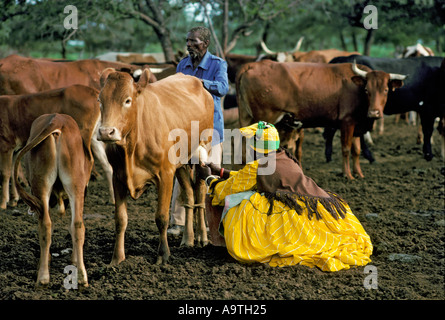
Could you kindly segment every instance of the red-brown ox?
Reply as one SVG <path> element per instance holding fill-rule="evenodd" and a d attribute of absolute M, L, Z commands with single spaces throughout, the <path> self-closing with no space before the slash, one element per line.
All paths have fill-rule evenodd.
<path fill-rule="evenodd" d="M 348 56 L 356 54 L 360 54 L 357 52 L 353 52 L 345 51 L 334 49 L 327 49 L 323 50 L 315 50 L 309 51 L 297 57 L 295 57 L 294 61 L 299 62 L 305 62 L 324 63 L 328 63 L 333 59 L 337 57 L 344 56 Z"/>
<path fill-rule="evenodd" d="M 204 89 L 200 80 L 195 77 L 177 74 L 151 84 L 147 82 L 149 71 L 145 70 L 137 83 L 127 74 L 109 69 L 105 69 L 100 80 L 103 86 L 100 95 L 102 115 L 102 125 L 99 129 L 99 139 L 107 143 L 106 150 L 109 161 L 113 168 L 113 180 L 115 200 L 116 240 L 111 264 L 117 264 L 125 259 L 124 238 L 127 222 L 127 194 L 136 199 L 141 196 L 149 183 L 154 182 L 158 191 L 158 206 L 155 219 L 160 235 L 157 263 L 166 263 L 170 255 L 167 239 L 167 229 L 169 221 L 169 209 L 172 192 L 173 180 L 175 174 L 186 193 L 186 226 L 183 237 L 194 235 L 188 231 L 193 215 L 193 191 L 190 185 L 190 175 L 185 168 L 192 154 L 198 147 L 200 139 L 206 139 L 204 130 L 213 131 L 213 100 L 211 95 Z M 205 226 L 201 220 L 202 241 L 207 242 Z M 193 246 L 193 238 L 184 241 Z M 198 126 L 193 129 L 193 121 L 199 121 Z M 177 161 L 178 151 L 181 159 Z"/>
<path fill-rule="evenodd" d="M 343 56 L 349 56 L 355 54 L 360 54 L 357 52 L 352 52 L 339 50 L 335 49 L 313 50 L 307 52 L 299 51 L 303 37 L 301 37 L 297 45 L 292 51 L 288 52 L 276 52 L 269 49 L 263 41 L 261 43 L 263 50 L 270 56 L 276 57 L 269 60 L 281 62 L 304 62 L 325 63 L 329 63 L 333 58 Z"/>
<path fill-rule="evenodd" d="M 7 204 L 10 196 L 9 189 L 9 183 L 12 172 L 14 150 L 15 152 L 25 145 L 30 133 L 30 129 L 33 122 L 36 118 L 43 114 L 52 113 L 58 113 L 67 114 L 73 117 L 77 122 L 81 131 L 83 139 L 88 147 L 91 147 L 94 154 L 105 170 L 111 169 L 106 157 L 105 151 L 101 142 L 97 141 L 97 136 L 93 133 L 97 130 L 100 119 L 100 112 L 98 100 L 99 91 L 89 87 L 81 85 L 74 85 L 69 87 L 31 94 L 17 95 L 8 95 L 0 96 L 0 171 L 3 177 L 2 186 L 2 196 L 0 205 L 0 209 L 6 209 Z M 12 179 L 12 200 L 10 205 L 14 206 L 19 198 L 14 181 Z M 112 189 L 110 189 L 111 201 L 114 201 Z M 106 174 L 111 177 L 111 171 Z M 113 184 L 109 183 L 110 188 Z"/>
<path fill-rule="evenodd" d="M 56 62 L 51 60 L 30 58 L 15 55 L 12 55 L 0 60 L 0 95 L 9 94 L 21 94 L 38 92 L 65 87 L 75 84 L 82 84 L 100 90 L 100 85 L 99 80 L 101 71 L 109 67 L 119 70 L 125 70 L 132 73 L 142 68 L 142 67 L 128 64 L 90 59 L 65 62 Z M 152 81 L 157 81 L 153 76 Z"/>
<path fill-rule="evenodd" d="M 240 127 L 262 120 L 274 123 L 285 113 L 290 113 L 298 120 L 302 122 L 302 127 L 322 127 L 326 126 L 337 127 L 341 129 L 341 136 L 343 159 L 343 171 L 346 177 L 353 179 L 350 169 L 349 158 L 353 141 L 355 141 L 352 154 L 353 160 L 353 170 L 358 176 L 363 177 L 359 162 L 360 146 L 357 139 L 353 139 L 354 129 L 358 129 L 371 118 L 382 117 L 388 90 L 397 88 L 403 85 L 404 76 L 390 74 L 380 71 L 373 71 L 367 67 L 361 66 L 364 71 L 358 69 L 355 64 L 345 64 L 337 65 L 293 62 L 289 63 L 278 63 L 266 60 L 245 65 L 240 71 L 237 81 L 237 90 L 239 105 Z"/>
<path fill-rule="evenodd" d="M 275 52 L 268 49 L 264 41 L 261 41 L 261 46 L 266 53 L 267 54 L 253 55 L 236 54 L 228 52 L 225 55 L 225 59 L 228 65 L 228 78 L 230 82 L 235 83 L 237 74 L 240 69 L 244 64 L 252 62 L 259 61 L 267 59 L 280 62 L 290 61 L 294 61 L 294 56 L 299 49 L 303 40 L 302 36 L 298 41 L 294 49 L 288 52 Z"/>
<path fill-rule="evenodd" d="M 72 216 L 70 228 L 73 243 L 72 262 L 77 268 L 78 283 L 84 286 L 88 286 L 87 274 L 83 258 L 83 247 L 85 236 L 85 227 L 83 221 L 84 197 L 93 164 L 93 159 L 90 149 L 85 145 L 77 124 L 71 116 L 60 114 L 46 114 L 36 118 L 31 127 L 29 139 L 25 147 L 19 152 L 14 168 L 14 175 L 21 198 L 38 214 L 38 230 L 40 246 L 40 257 L 37 280 L 37 285 L 48 285 L 50 280 L 49 266 L 52 225 L 49 210 L 49 201 L 51 194 L 55 192 L 55 196 L 60 196 L 62 189 L 68 194 Z M 28 176 L 31 188 L 31 194 L 26 191 L 18 182 L 17 174 L 19 161 L 25 155 L 26 162 L 25 166 L 28 170 Z"/>
<path fill-rule="evenodd" d="M 150 54 L 134 53 L 130 53 L 126 54 L 117 54 L 116 58 L 116 62 L 117 61 L 130 64 L 133 63 L 156 63 L 158 62 L 154 56 Z"/>

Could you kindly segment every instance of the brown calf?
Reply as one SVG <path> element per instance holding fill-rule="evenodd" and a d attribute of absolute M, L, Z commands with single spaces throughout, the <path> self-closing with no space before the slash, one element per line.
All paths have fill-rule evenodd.
<path fill-rule="evenodd" d="M 63 189 L 68 195 L 72 216 L 70 230 L 73 244 L 72 263 L 77 267 L 78 283 L 84 286 L 88 286 L 87 274 L 83 259 L 83 248 L 85 233 L 85 229 L 83 221 L 84 197 L 92 169 L 93 159 L 89 148 L 85 145 L 77 124 L 70 116 L 61 114 L 46 114 L 37 118 L 32 125 L 29 139 L 26 145 L 18 154 L 14 167 L 14 176 L 20 196 L 38 215 L 38 229 L 40 245 L 40 256 L 37 280 L 37 285 L 47 285 L 50 280 L 49 267 L 52 226 L 49 209 L 49 200 L 52 192 L 58 197 Z M 18 183 L 18 162 L 25 156 L 31 190 L 31 195 Z"/>
<path fill-rule="evenodd" d="M 0 171 L 3 177 L 2 186 L 2 195 L 0 209 L 5 209 L 9 200 L 9 183 L 12 171 L 13 158 L 14 152 L 23 147 L 29 136 L 30 128 L 34 120 L 42 114 L 57 113 L 67 114 L 73 117 L 80 128 L 83 139 L 100 163 L 106 174 L 110 190 L 110 202 L 114 203 L 114 195 L 112 189 L 112 169 L 107 160 L 103 143 L 99 142 L 95 133 L 100 120 L 100 112 L 98 100 L 98 90 L 82 85 L 74 85 L 69 87 L 31 94 L 17 95 L 6 95 L 0 96 Z M 14 180 L 12 180 L 12 200 L 9 205 L 13 206 L 17 205 L 18 196 L 15 186 Z"/>

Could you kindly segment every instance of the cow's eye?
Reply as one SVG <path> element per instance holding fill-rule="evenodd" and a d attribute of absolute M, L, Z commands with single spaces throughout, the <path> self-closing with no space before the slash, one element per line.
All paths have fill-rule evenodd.
<path fill-rule="evenodd" d="M 129 108 L 131 106 L 132 100 L 129 96 L 125 101 L 124 103 L 124 107 Z"/>

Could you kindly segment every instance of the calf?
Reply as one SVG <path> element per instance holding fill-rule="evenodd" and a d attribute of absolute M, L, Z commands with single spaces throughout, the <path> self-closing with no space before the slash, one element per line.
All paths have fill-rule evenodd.
<path fill-rule="evenodd" d="M 84 142 L 77 124 L 71 116 L 60 114 L 46 114 L 37 118 L 32 124 L 28 141 L 25 147 L 18 153 L 14 168 L 14 176 L 20 196 L 38 215 L 38 229 L 40 245 L 40 256 L 37 280 L 37 285 L 48 285 L 50 278 L 49 269 L 52 226 L 49 210 L 49 200 L 52 192 L 58 197 L 63 189 L 68 195 L 72 216 L 70 230 L 73 244 L 72 263 L 77 267 L 78 283 L 84 286 L 88 286 L 87 274 L 83 259 L 83 248 L 85 233 L 85 229 L 83 221 L 84 196 L 93 166 L 93 159 L 89 148 Z M 31 195 L 18 183 L 18 169 L 19 161 L 25 156 L 31 190 Z"/>
<path fill-rule="evenodd" d="M 74 85 L 69 87 L 31 94 L 17 95 L 0 95 L 0 171 L 3 176 L 0 209 L 6 209 L 10 197 L 9 190 L 9 183 L 12 171 L 13 158 L 14 152 L 20 149 L 27 141 L 32 123 L 39 115 L 50 113 L 61 113 L 70 115 L 75 119 L 81 131 L 82 136 L 88 148 L 92 148 L 93 153 L 105 171 L 110 189 L 110 202 L 114 203 L 114 195 L 112 189 L 112 169 L 107 160 L 103 143 L 97 141 L 97 135 L 93 134 L 97 129 L 100 119 L 100 112 L 98 100 L 98 90 L 82 85 Z M 18 195 L 15 186 L 14 180 L 12 180 L 12 200 L 10 206 L 17 205 Z"/>

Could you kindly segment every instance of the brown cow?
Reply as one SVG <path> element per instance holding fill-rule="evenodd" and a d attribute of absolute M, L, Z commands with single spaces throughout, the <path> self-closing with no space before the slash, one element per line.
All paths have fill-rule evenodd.
<path fill-rule="evenodd" d="M 295 57 L 294 61 L 299 62 L 305 62 L 324 63 L 328 63 L 333 59 L 337 57 L 354 55 L 355 54 L 360 54 L 357 52 L 353 52 L 343 51 L 335 49 L 325 49 L 323 50 L 315 50 L 309 51 L 297 57 Z"/>
<path fill-rule="evenodd" d="M 154 56 L 150 54 L 132 53 L 129 53 L 125 54 L 117 54 L 116 58 L 116 62 L 117 61 L 129 64 L 134 63 L 156 63 L 158 62 Z"/>
<path fill-rule="evenodd" d="M 100 118 L 100 112 L 98 100 L 99 91 L 95 89 L 81 85 L 74 85 L 69 87 L 31 94 L 17 95 L 8 95 L 0 96 L 0 171 L 3 177 L 2 186 L 2 196 L 0 205 L 0 209 L 5 209 L 10 198 L 9 189 L 9 183 L 12 172 L 13 158 L 14 151 L 18 150 L 24 146 L 29 136 L 29 132 L 33 121 L 42 114 L 51 113 L 61 113 L 70 115 L 76 120 L 82 133 L 85 142 L 89 148 L 91 147 L 96 158 L 102 166 L 109 180 L 110 194 L 110 201 L 114 203 L 114 195 L 112 191 L 112 184 L 111 179 L 112 173 L 112 169 L 107 160 L 103 143 L 97 141 L 97 136 L 93 133 L 97 130 Z M 16 190 L 14 180 L 12 180 L 12 201 L 10 205 L 15 206 L 19 197 Z"/>
<path fill-rule="evenodd" d="M 100 90 L 100 85 L 99 80 L 101 71 L 109 67 L 119 70 L 125 70 L 132 73 L 141 69 L 141 67 L 128 64 L 90 59 L 65 62 L 59 62 L 43 59 L 28 58 L 16 55 L 12 55 L 0 60 L 0 95 L 11 94 L 21 94 L 38 92 L 65 87 L 75 84 L 80 84 Z M 155 77 L 152 77 L 151 82 L 156 81 Z"/>
<path fill-rule="evenodd" d="M 364 66 L 360 67 L 366 71 L 359 70 L 355 64 L 336 64 L 338 65 L 294 62 L 288 63 L 279 63 L 265 60 L 260 62 L 251 63 L 244 66 L 237 77 L 237 90 L 239 105 L 240 126 L 245 126 L 257 121 L 262 120 L 274 123 L 286 112 L 291 113 L 297 120 L 301 121 L 303 127 L 320 127 L 328 126 L 341 128 L 341 135 L 343 159 L 343 171 L 346 177 L 353 179 L 349 164 L 349 158 L 355 127 L 367 122 L 367 118 L 383 117 L 383 111 L 387 98 L 388 87 L 394 89 L 403 85 L 404 76 L 390 74 L 380 71 L 374 71 Z M 360 145 L 356 140 L 353 151 L 354 172 L 363 178 L 359 162 Z"/>
<path fill-rule="evenodd" d="M 149 70 L 145 70 L 137 83 L 126 73 L 116 72 L 112 69 L 105 69 L 101 77 L 102 89 L 99 95 L 102 113 L 102 125 L 99 129 L 99 139 L 107 143 L 106 150 L 109 161 L 113 168 L 113 181 L 115 197 L 116 240 L 111 264 L 117 264 L 125 259 L 124 238 L 127 222 L 127 194 L 136 199 L 144 192 L 149 182 L 155 182 L 158 192 L 158 206 L 155 218 L 160 235 L 157 263 L 166 263 L 170 255 L 167 239 L 167 229 L 169 221 L 169 209 L 175 173 L 187 196 L 185 237 L 189 236 L 188 228 L 193 212 L 193 191 L 190 186 L 190 176 L 184 168 L 183 164 L 188 162 L 194 150 L 198 150 L 199 140 L 205 139 L 201 133 L 207 129 L 213 129 L 213 98 L 203 87 L 201 81 L 197 78 L 179 73 L 152 84 L 148 84 Z M 193 239 L 185 239 L 188 243 L 193 244 Z M 174 134 L 179 134 L 180 138 L 175 140 Z M 180 161 L 175 161 L 179 151 Z M 201 239 L 207 241 L 205 233 Z M 199 121 L 198 125 L 193 127 L 195 121 Z"/>
<path fill-rule="evenodd" d="M 266 52 L 271 56 L 276 57 L 269 59 L 274 61 L 283 62 L 304 62 L 325 63 L 329 63 L 333 58 L 343 56 L 349 56 L 355 54 L 360 54 L 357 52 L 351 52 L 334 49 L 312 50 L 307 52 L 299 51 L 303 37 L 301 37 L 296 46 L 292 51 L 288 52 L 275 52 L 269 49 L 263 41 L 261 43 L 262 48 Z"/>
<path fill-rule="evenodd" d="M 40 245 L 40 257 L 37 280 L 37 285 L 48 285 L 50 278 L 49 269 L 50 255 L 49 251 L 51 243 L 52 225 L 49 210 L 49 200 L 52 192 L 59 197 L 61 189 L 66 192 L 69 199 L 72 217 L 70 229 L 73 245 L 72 262 L 77 268 L 78 283 L 84 286 L 88 286 L 87 274 L 83 258 L 83 247 L 85 236 L 85 227 L 83 221 L 84 197 L 94 161 L 90 150 L 85 144 L 77 124 L 71 116 L 60 114 L 46 114 L 37 118 L 32 124 L 28 141 L 26 145 L 18 154 L 14 169 L 14 178 L 17 184 L 20 196 L 38 215 L 38 230 Z M 17 175 L 19 162 L 25 154 L 31 190 L 31 195 L 19 184 Z"/>

